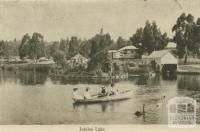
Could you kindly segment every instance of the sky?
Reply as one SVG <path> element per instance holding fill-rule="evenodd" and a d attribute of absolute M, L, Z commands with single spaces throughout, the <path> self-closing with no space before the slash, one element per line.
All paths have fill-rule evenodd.
<path fill-rule="evenodd" d="M 170 38 L 174 35 L 171 31 L 172 26 L 176 23 L 177 17 L 179 17 L 182 12 L 191 13 L 195 18 L 200 17 L 200 0 L 56 0 L 58 1 L 36 0 L 32 1 L 32 0 L 25 1 L 21 0 L 16 0 L 14 1 L 10 0 L 8 1 L 0 1 L 0 40 L 12 40 L 15 38 L 21 40 L 24 34 L 29 33 L 30 35 L 34 32 L 38 32 L 43 34 L 45 41 L 54 41 L 73 36 L 78 36 L 79 38 L 86 39 L 90 38 L 97 33 L 99 33 L 101 28 L 103 27 L 104 33 L 110 33 L 111 37 L 115 40 L 120 36 L 128 40 L 135 32 L 137 28 L 144 27 L 146 20 L 155 21 L 160 28 L 162 32 L 166 32 Z"/>

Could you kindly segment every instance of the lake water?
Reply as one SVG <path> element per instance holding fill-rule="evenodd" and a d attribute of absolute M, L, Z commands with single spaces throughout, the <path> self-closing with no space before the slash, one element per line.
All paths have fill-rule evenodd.
<path fill-rule="evenodd" d="M 133 90 L 133 95 L 131 99 L 118 102 L 111 102 L 99 104 L 78 105 L 74 106 L 71 97 L 72 89 L 76 87 L 80 88 L 80 92 L 84 91 L 86 87 L 90 87 L 91 93 L 97 93 L 100 89 L 102 85 L 108 85 L 109 80 L 103 79 L 75 79 L 71 80 L 54 78 L 50 78 L 47 71 L 38 72 L 36 71 L 14 71 L 0 71 L 0 124 L 167 124 L 167 112 L 166 105 L 168 100 L 176 96 L 188 96 L 195 95 L 200 93 L 200 76 L 196 75 L 177 75 L 176 79 L 169 80 L 165 80 L 158 76 L 154 78 L 148 79 L 144 77 L 134 77 L 127 80 L 117 81 L 116 80 L 115 87 L 120 90 L 126 90 L 130 89 Z M 144 103 L 146 112 L 145 116 L 137 116 L 133 113 L 137 111 L 141 111 Z M 197 110 L 197 123 L 200 123 L 200 108 L 198 106 Z M 161 101 L 162 96 L 166 97 Z M 199 103 L 196 104 L 199 106 Z"/>

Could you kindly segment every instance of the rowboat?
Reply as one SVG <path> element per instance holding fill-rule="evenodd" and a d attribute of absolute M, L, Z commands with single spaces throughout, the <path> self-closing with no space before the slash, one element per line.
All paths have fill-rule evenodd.
<path fill-rule="evenodd" d="M 82 104 L 97 103 L 107 102 L 112 101 L 117 101 L 130 99 L 132 95 L 132 90 L 126 90 L 128 91 L 123 91 L 118 93 L 118 94 L 113 95 L 109 95 L 101 97 L 95 96 L 91 99 L 73 99 L 75 104 L 79 103 Z"/>

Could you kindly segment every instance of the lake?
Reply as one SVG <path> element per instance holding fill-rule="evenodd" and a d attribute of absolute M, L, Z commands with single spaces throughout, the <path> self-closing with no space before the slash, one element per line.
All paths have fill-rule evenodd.
<path fill-rule="evenodd" d="M 74 87 L 78 87 L 80 92 L 84 91 L 86 87 L 90 87 L 91 93 L 93 94 L 98 92 L 101 90 L 101 86 L 105 85 L 109 85 L 110 79 L 89 79 L 85 78 L 79 79 L 74 79 L 52 78 L 48 75 L 48 71 L 15 71 L 12 70 L 8 71 L 0 71 L 0 124 L 41 124 L 49 125 L 50 124 L 167 124 L 167 110 L 166 105 L 168 100 L 176 96 L 192 96 L 200 93 L 200 75 L 177 75 L 177 77 L 173 79 L 164 79 L 160 76 L 152 77 L 154 78 L 135 77 L 125 80 L 116 80 L 115 87 L 120 90 L 133 90 L 133 95 L 131 99 L 117 102 L 110 102 L 98 104 L 78 105 L 73 105 L 72 96 L 72 90 Z M 143 104 L 145 104 L 145 116 L 136 116 L 134 113 L 143 109 Z M 197 123 L 200 124 L 200 108 L 198 107 L 197 110 Z M 161 100 L 164 95 L 166 97 Z M 197 106 L 199 106 L 198 102 Z"/>

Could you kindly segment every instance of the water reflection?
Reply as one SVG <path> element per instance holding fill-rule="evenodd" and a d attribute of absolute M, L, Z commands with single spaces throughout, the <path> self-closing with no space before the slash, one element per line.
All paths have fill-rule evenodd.
<path fill-rule="evenodd" d="M 16 70 L 18 71 L 0 71 L 0 120 L 0 124 L 38 124 L 36 123 L 45 124 L 78 124 L 82 123 L 125 124 L 163 124 L 167 123 L 167 113 L 166 108 L 167 100 L 175 96 L 183 96 L 190 95 L 190 93 L 198 93 L 200 86 L 200 75 L 178 75 L 177 80 L 163 79 L 162 75 L 157 75 L 154 77 L 149 78 L 145 76 L 135 77 L 128 80 L 114 80 L 116 88 L 122 91 L 129 89 L 133 90 L 133 95 L 131 99 L 117 102 L 110 102 L 95 104 L 91 104 L 73 105 L 72 95 L 71 94 L 74 87 L 78 87 L 81 93 L 83 93 L 86 87 L 90 87 L 92 95 L 96 93 L 100 90 L 102 85 L 107 85 L 110 83 L 110 79 L 103 78 L 105 79 L 94 78 L 96 79 L 86 78 L 67 79 L 65 78 L 50 78 L 47 71 L 28 70 L 24 71 Z M 137 111 L 142 111 L 143 105 L 144 103 L 146 107 L 146 112 L 145 117 L 138 117 L 133 114 Z M 165 96 L 164 102 L 161 102 L 161 97 Z M 200 113 L 199 108 L 196 113 Z M 199 123 L 199 116 L 197 122 Z"/>
<path fill-rule="evenodd" d="M 147 77 L 149 76 L 142 75 L 136 78 L 132 78 L 133 81 L 135 79 L 136 80 L 135 83 L 136 85 L 140 85 L 155 86 L 160 85 L 161 74 L 160 76 L 160 74 L 156 74 L 156 76 L 152 77 Z"/>
<path fill-rule="evenodd" d="M 0 73 L 0 82 L 2 82 L 2 83 L 6 81 L 9 81 L 17 83 L 17 81 L 21 81 L 19 82 L 23 85 L 29 85 L 44 84 L 46 81 L 48 77 L 48 70 L 41 70 L 43 71 L 36 69 L 32 69 L 28 70 L 25 70 L 27 71 L 21 70 L 1 70 Z"/>
<path fill-rule="evenodd" d="M 48 75 L 48 71 L 39 71 L 36 69 L 31 69 L 33 70 L 23 71 L 19 71 L 18 76 L 20 80 L 20 82 L 24 85 L 29 85 L 44 84 L 46 82 Z"/>
<path fill-rule="evenodd" d="M 162 73 L 162 79 L 165 80 L 176 80 L 177 78 L 177 74 L 174 72 L 170 72 L 166 71 L 165 73 Z"/>
<path fill-rule="evenodd" d="M 136 84 L 139 85 L 143 85 L 147 84 L 147 80 L 149 78 L 143 75 L 141 76 L 139 76 L 136 81 Z"/>
<path fill-rule="evenodd" d="M 199 91 L 200 89 L 200 76 L 198 75 L 179 75 L 177 79 L 177 88 L 180 89 L 185 89 L 195 91 Z"/>
<path fill-rule="evenodd" d="M 101 112 L 99 113 L 111 112 L 115 112 L 116 110 L 116 106 L 117 108 L 120 104 L 121 103 L 122 103 L 126 100 L 118 100 L 120 101 L 108 102 L 97 103 L 85 104 L 79 104 L 73 103 L 73 111 L 81 111 L 83 109 L 85 111 L 94 112 L 98 113 Z M 92 107 L 98 108 L 93 111 L 90 110 L 91 106 Z"/>

